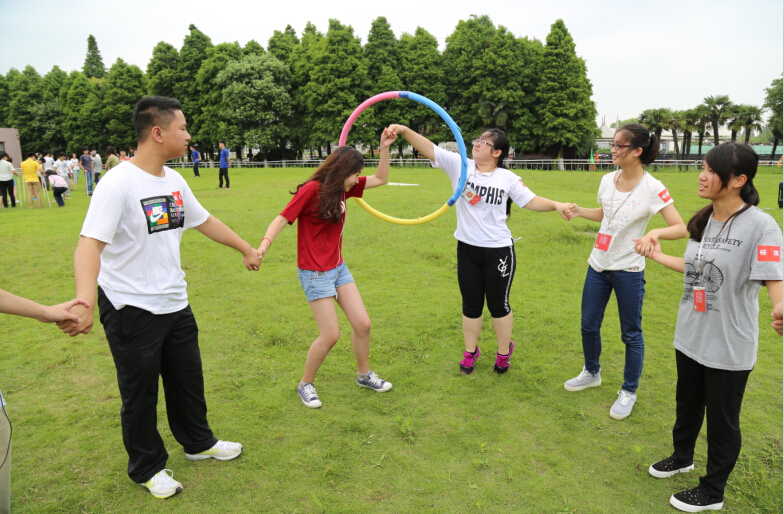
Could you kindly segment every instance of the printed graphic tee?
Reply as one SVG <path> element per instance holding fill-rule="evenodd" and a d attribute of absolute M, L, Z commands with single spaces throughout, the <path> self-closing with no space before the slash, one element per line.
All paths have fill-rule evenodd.
<path fill-rule="evenodd" d="M 336 224 L 318 217 L 318 202 L 321 183 L 317 181 L 312 181 L 303 185 L 281 213 L 291 224 L 298 219 L 297 265 L 299 269 L 315 271 L 326 271 L 336 268 L 343 262 L 341 250 L 342 246 L 342 232 L 345 225 L 346 209 L 346 200 L 351 197 L 362 197 L 366 183 L 367 177 L 359 177 L 359 182 L 348 191 L 343 193 L 343 198 L 341 202 L 342 218 L 340 222 Z"/>
<path fill-rule="evenodd" d="M 521 209 L 536 196 L 527 188 L 520 177 L 507 169 L 499 168 L 492 172 L 485 174 L 477 172 L 475 161 L 468 158 L 467 178 L 466 187 L 480 199 L 473 204 L 462 197 L 455 204 L 457 220 L 457 228 L 454 234 L 455 238 L 470 245 L 489 248 L 509 247 L 512 243 L 512 235 L 506 224 L 506 208 L 507 198 L 511 198 Z M 440 148 L 434 145 L 435 161 L 431 161 L 431 165 L 444 171 L 450 177 L 453 192 L 459 183 L 461 167 L 461 159 L 460 155 Z"/>
<path fill-rule="evenodd" d="M 615 186 L 615 177 L 620 174 L 620 170 L 603 175 L 596 200 L 601 204 L 604 215 L 595 246 L 588 260 L 588 264 L 598 272 L 606 270 L 641 271 L 645 269 L 645 257 L 636 253 L 634 239 L 638 239 L 644 235 L 648 223 L 652 216 L 668 205 L 674 202 L 664 184 L 646 172 L 638 187 L 630 192 L 620 193 Z M 602 239 L 602 235 L 611 237 Z M 601 249 L 603 242 L 605 249 Z"/>
<path fill-rule="evenodd" d="M 184 229 L 198 226 L 207 221 L 209 214 L 194 196 L 185 180 L 174 170 L 164 166 L 165 175 L 161 177 L 150 175 L 126 160 L 117 166 L 101 180 L 101 186 L 95 190 L 80 234 L 107 243 L 101 255 L 101 267 L 98 283 L 116 309 L 131 305 L 156 314 L 165 314 L 181 310 L 188 305 L 185 277 L 180 261 L 180 243 Z"/>
<path fill-rule="evenodd" d="M 699 363 L 710 368 L 729 370 L 751 370 L 756 362 L 759 336 L 759 293 L 764 281 L 784 279 L 781 255 L 782 245 L 782 232 L 772 217 L 756 207 L 752 207 L 729 221 L 730 226 L 725 228 L 726 223 L 712 220 L 705 236 L 701 259 L 697 260 L 700 242 L 689 239 L 685 253 L 684 293 L 680 303 L 674 341 L 675 348 Z M 694 286 L 705 287 L 706 312 L 698 312 L 694 310 L 693 291 Z"/>

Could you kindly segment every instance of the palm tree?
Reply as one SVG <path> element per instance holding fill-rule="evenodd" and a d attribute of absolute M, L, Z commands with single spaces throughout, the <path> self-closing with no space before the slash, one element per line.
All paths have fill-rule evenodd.
<path fill-rule="evenodd" d="M 666 126 L 671 116 L 670 110 L 666 108 L 659 108 L 657 109 L 648 109 L 642 112 L 638 117 L 640 124 L 644 126 L 650 131 L 655 133 L 659 142 L 661 139 L 662 130 L 666 129 Z"/>
<path fill-rule="evenodd" d="M 694 108 L 697 115 L 698 137 L 698 161 L 702 156 L 702 148 L 707 125 L 710 121 L 710 114 L 707 108 L 703 103 Z"/>
<path fill-rule="evenodd" d="M 682 158 L 689 158 L 690 154 L 692 137 L 693 132 L 699 130 L 699 122 L 700 114 L 697 108 L 681 111 L 682 117 L 681 119 L 682 123 L 682 128 L 684 132 L 683 137 L 683 147 Z"/>
<path fill-rule="evenodd" d="M 710 119 L 714 134 L 714 145 L 719 146 L 719 127 L 722 126 L 729 117 L 729 112 L 733 104 L 727 95 L 720 95 L 715 97 L 711 96 L 704 98 L 704 105 L 708 108 Z"/>
<path fill-rule="evenodd" d="M 509 121 L 510 115 L 508 107 L 506 103 L 502 102 L 495 103 L 485 98 L 481 98 L 479 104 L 477 113 L 482 121 L 484 127 L 498 127 L 506 130 Z"/>
<path fill-rule="evenodd" d="M 663 128 L 671 131 L 674 143 L 675 159 L 680 161 L 681 157 L 679 146 L 678 131 L 682 129 L 682 123 L 683 113 L 680 111 L 669 111 L 669 115 L 664 122 Z M 679 172 L 681 169 L 681 165 L 679 164 Z"/>
<path fill-rule="evenodd" d="M 743 107 L 741 121 L 742 119 L 745 134 L 744 139 L 744 143 L 748 144 L 753 131 L 758 131 L 763 129 L 762 108 L 751 105 L 744 105 Z"/>
<path fill-rule="evenodd" d="M 736 142 L 737 134 L 739 131 L 743 129 L 742 113 L 744 106 L 742 103 L 737 105 L 733 105 L 728 111 L 728 118 L 726 122 L 727 127 L 731 130 L 731 140 L 734 144 Z"/>

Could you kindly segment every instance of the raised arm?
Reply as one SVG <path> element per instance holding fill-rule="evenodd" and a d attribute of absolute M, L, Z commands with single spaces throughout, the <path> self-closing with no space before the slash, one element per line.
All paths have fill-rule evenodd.
<path fill-rule="evenodd" d="M 259 258 L 262 259 L 273 242 L 283 229 L 289 222 L 284 216 L 278 215 L 269 226 L 265 234 L 257 251 Z"/>
<path fill-rule="evenodd" d="M 396 139 L 397 135 L 387 129 L 383 129 L 380 141 L 380 153 L 379 164 L 376 172 L 373 176 L 368 176 L 366 180 L 365 189 L 371 189 L 386 184 L 388 180 L 389 166 L 389 148 Z"/>
<path fill-rule="evenodd" d="M 434 146 L 431 141 L 404 125 L 392 124 L 386 129 L 396 135 L 401 135 L 420 153 L 433 162 L 435 158 Z"/>
<path fill-rule="evenodd" d="M 257 271 L 259 267 L 260 261 L 256 251 L 252 246 L 241 238 L 233 231 L 214 216 L 210 215 L 206 221 L 200 225 L 193 227 L 198 231 L 217 243 L 227 246 L 236 250 L 243 255 L 243 263 L 248 270 L 253 271 Z"/>

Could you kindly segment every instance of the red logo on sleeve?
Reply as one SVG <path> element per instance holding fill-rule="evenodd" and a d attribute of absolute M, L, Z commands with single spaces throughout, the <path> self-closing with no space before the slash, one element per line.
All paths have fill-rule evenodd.
<path fill-rule="evenodd" d="M 757 261 L 781 262 L 781 254 L 780 247 L 776 246 L 758 246 L 758 250 Z"/>
<path fill-rule="evenodd" d="M 176 205 L 181 206 L 183 205 L 183 200 L 180 191 L 176 191 L 172 193 Z"/>
<path fill-rule="evenodd" d="M 666 188 L 657 195 L 663 200 L 661 201 L 665 202 L 665 203 L 671 200 L 671 196 Z"/>

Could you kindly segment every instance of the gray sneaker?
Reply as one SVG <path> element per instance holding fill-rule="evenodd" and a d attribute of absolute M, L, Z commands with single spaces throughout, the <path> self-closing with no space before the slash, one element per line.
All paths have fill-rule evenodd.
<path fill-rule="evenodd" d="M 392 384 L 379 378 L 373 371 L 370 371 L 368 376 L 363 379 L 357 377 L 356 384 L 361 387 L 370 388 L 377 392 L 386 392 L 392 388 Z"/>
<path fill-rule="evenodd" d="M 591 373 L 583 367 L 582 372 L 576 377 L 564 383 L 564 388 L 565 390 L 574 392 L 583 390 L 587 388 L 600 386 L 602 382 L 601 379 L 600 371 L 596 373 Z"/>
<path fill-rule="evenodd" d="M 304 405 L 310 408 L 318 408 L 322 406 L 322 404 L 318 397 L 314 386 L 311 382 L 300 387 L 298 387 L 297 392 L 302 401 Z"/>
<path fill-rule="evenodd" d="M 618 393 L 618 398 L 610 409 L 610 417 L 617 420 L 622 420 L 629 416 L 636 401 L 636 393 L 629 392 L 622 389 Z"/>

